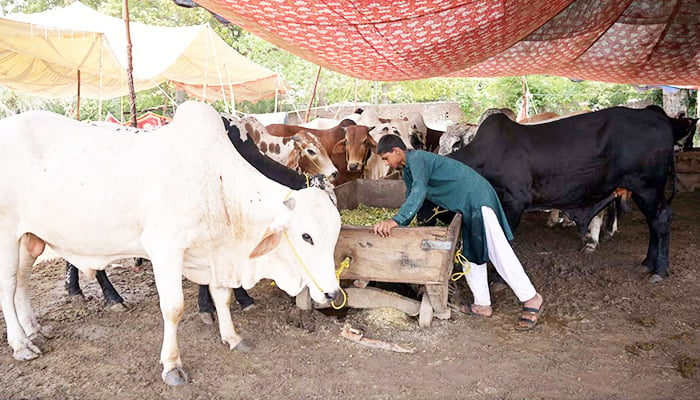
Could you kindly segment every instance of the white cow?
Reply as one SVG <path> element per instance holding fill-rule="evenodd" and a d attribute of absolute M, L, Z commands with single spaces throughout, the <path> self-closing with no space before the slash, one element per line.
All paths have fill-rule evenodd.
<path fill-rule="evenodd" d="M 113 260 L 126 257 L 146 257 L 152 261 L 164 324 L 161 358 L 163 380 L 171 386 L 187 382 L 176 338 L 178 324 L 184 314 L 182 275 L 199 284 L 209 284 L 218 314 L 221 338 L 232 350 L 242 344 L 242 338 L 235 332 L 228 305 L 232 286 L 250 288 L 263 277 L 274 280 L 281 289 L 294 296 L 307 286 L 314 301 L 326 303 L 340 292 L 335 274 L 333 254 L 340 230 L 340 215 L 327 195 L 317 187 L 293 191 L 264 177 L 237 153 L 226 135 L 220 115 L 204 103 L 186 102 L 179 107 L 171 124 L 141 135 L 124 135 L 43 111 L 29 112 L 0 120 L 0 259 L 0 300 L 6 324 L 8 341 L 17 360 L 30 360 L 42 353 L 33 341 L 46 340 L 30 306 L 29 281 L 32 263 L 47 244 L 86 274 L 93 273 Z M 140 163 L 127 162 L 135 157 Z"/>
<path fill-rule="evenodd" d="M 369 109 L 362 111 L 357 120 L 357 125 L 362 125 L 370 128 L 369 133 L 377 143 L 381 137 L 387 134 L 395 134 L 401 137 L 408 149 L 413 149 L 411 138 L 411 129 L 408 121 L 399 119 L 391 119 L 382 121 L 378 116 L 374 110 Z M 390 167 L 386 165 L 376 153 L 372 153 L 367 161 L 364 176 L 367 179 L 380 179 L 386 177 L 390 172 Z"/>

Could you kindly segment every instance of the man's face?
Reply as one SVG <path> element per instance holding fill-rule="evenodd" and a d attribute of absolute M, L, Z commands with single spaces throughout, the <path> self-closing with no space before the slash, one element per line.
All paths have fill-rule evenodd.
<path fill-rule="evenodd" d="M 398 147 L 394 147 L 391 152 L 383 153 L 380 158 L 389 166 L 395 169 L 399 169 L 403 168 L 404 164 L 403 152 Z"/>

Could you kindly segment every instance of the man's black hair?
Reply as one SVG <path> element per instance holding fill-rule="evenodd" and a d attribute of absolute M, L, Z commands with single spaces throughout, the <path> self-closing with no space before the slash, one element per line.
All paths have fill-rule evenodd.
<path fill-rule="evenodd" d="M 405 151 L 407 149 L 405 144 L 402 139 L 398 135 L 392 134 L 386 134 L 380 138 L 377 144 L 376 153 L 381 156 L 382 154 L 387 153 L 392 151 L 395 146 Z"/>

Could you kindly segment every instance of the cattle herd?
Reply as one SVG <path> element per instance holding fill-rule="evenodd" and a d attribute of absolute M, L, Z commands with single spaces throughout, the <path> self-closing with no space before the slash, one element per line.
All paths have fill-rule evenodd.
<path fill-rule="evenodd" d="M 430 151 L 464 162 L 488 179 L 495 188 L 514 232 L 524 211 L 560 210 L 590 236 L 587 243 L 596 243 L 601 211 L 626 209 L 630 197 L 645 217 L 649 231 L 649 246 L 642 265 L 649 270 L 652 284 L 668 274 L 671 210 L 674 176 L 674 151 L 690 147 L 698 119 L 669 118 L 661 108 L 631 109 L 620 107 L 562 117 L 549 114 L 544 121 L 514 122 L 515 115 L 508 109 L 489 109 L 477 124 L 458 124 L 443 132 L 428 128 L 419 112 L 402 118 L 382 119 L 371 110 L 359 110 L 339 121 L 326 121 L 326 126 L 263 125 L 252 116 L 241 117 L 222 115 L 206 104 L 188 101 L 179 106 L 170 125 L 148 132 L 118 132 L 101 124 L 82 123 L 49 112 L 32 111 L 0 120 L 0 242 L 0 299 L 7 330 L 7 339 L 16 360 L 30 360 L 40 356 L 48 337 L 33 314 L 28 286 L 33 263 L 47 244 L 83 273 L 98 276 L 98 282 L 115 302 L 123 301 L 104 274 L 105 265 L 118 258 L 145 257 L 152 262 L 164 325 L 161 356 L 163 382 L 173 386 L 187 382 L 177 343 L 177 328 L 184 311 L 182 276 L 200 285 L 215 305 L 221 338 L 231 349 L 245 350 L 249 347 L 233 328 L 229 307 L 232 288 L 250 288 L 262 279 L 271 279 L 292 297 L 307 287 L 314 301 L 323 304 L 335 299 L 340 290 L 335 274 L 333 255 L 341 224 L 333 187 L 355 179 L 381 179 L 391 172 L 375 152 L 377 142 L 382 135 L 398 134 L 409 148 Z M 418 217 L 422 223 L 432 223 L 432 207 L 427 200 Z M 77 269 L 70 269 L 66 279 L 77 288 Z M 137 164 L 123 161 L 135 158 L 143 161 Z"/>

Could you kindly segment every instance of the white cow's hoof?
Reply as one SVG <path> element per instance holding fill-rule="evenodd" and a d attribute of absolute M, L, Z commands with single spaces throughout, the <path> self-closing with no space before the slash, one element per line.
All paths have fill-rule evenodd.
<path fill-rule="evenodd" d="M 176 368 L 166 372 L 164 371 L 162 375 L 163 381 L 168 385 L 173 386 L 177 386 L 185 384 L 188 382 L 188 376 L 180 366 Z"/>
<path fill-rule="evenodd" d="M 214 317 L 213 313 L 203 312 L 199 312 L 201 313 L 198 313 L 200 321 L 207 325 L 213 325 L 214 321 Z"/>
<path fill-rule="evenodd" d="M 26 345 L 18 349 L 13 352 L 13 358 L 20 361 L 27 361 L 32 360 L 39 357 L 43 353 L 37 346 L 30 342 L 29 341 Z"/>
<path fill-rule="evenodd" d="M 232 349 L 239 352 L 248 352 L 252 350 L 253 346 L 245 340 L 242 340 Z"/>
<path fill-rule="evenodd" d="M 663 279 L 660 275 L 656 274 L 652 274 L 649 279 L 649 283 L 653 284 L 661 282 Z"/>

